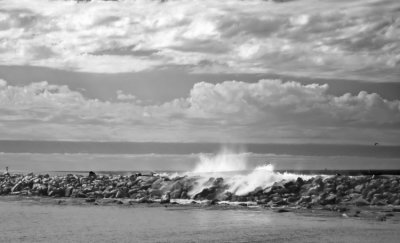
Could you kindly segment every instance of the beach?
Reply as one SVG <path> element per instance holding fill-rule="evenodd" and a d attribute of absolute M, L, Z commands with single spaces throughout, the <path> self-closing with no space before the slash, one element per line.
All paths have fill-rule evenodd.
<path fill-rule="evenodd" d="M 52 199 L 46 200 L 9 197 L 0 197 L 0 212 L 1 216 L 0 227 L 0 242 L 7 242 L 81 242 L 289 242 L 396 242 L 400 236 L 398 229 L 400 221 L 400 214 L 396 213 L 385 221 L 378 221 L 374 217 L 368 218 L 343 217 L 341 213 L 335 213 L 327 211 L 297 211 L 284 213 L 258 208 L 237 207 L 233 208 L 227 208 L 173 205 L 168 207 L 151 205 L 133 205 L 115 204 L 99 205 L 89 204 L 79 200 L 74 202 L 66 200 L 62 203 L 58 204 L 59 199 Z"/>

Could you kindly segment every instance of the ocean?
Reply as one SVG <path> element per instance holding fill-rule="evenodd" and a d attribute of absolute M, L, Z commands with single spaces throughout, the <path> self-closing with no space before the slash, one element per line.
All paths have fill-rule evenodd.
<path fill-rule="evenodd" d="M 222 166 L 218 171 L 251 170 L 257 167 L 268 164 L 273 165 L 275 170 L 304 171 L 320 171 L 339 170 L 343 171 L 354 170 L 400 170 L 400 146 L 348 145 L 300 144 L 249 144 L 245 145 L 231 144 L 195 143 L 140 143 L 118 142 L 78 142 L 56 141 L 0 141 L 0 168 L 9 167 L 10 171 L 19 172 L 63 172 L 96 171 L 113 172 L 152 171 L 177 172 L 193 171 L 199 164 L 203 164 L 208 161 L 209 167 Z"/>

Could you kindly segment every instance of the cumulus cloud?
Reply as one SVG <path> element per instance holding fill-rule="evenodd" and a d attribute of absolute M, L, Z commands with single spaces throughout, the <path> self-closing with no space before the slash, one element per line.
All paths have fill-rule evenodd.
<path fill-rule="evenodd" d="M 89 72 L 105 72 L 109 73 L 154 70 L 168 66 L 181 66 L 193 72 L 249 72 L 253 73 L 270 72 L 291 75 L 336 78 L 347 78 L 374 81 L 398 81 L 400 60 L 400 18 L 398 12 L 400 5 L 397 0 L 307 1 L 241 1 L 237 0 L 217 1 L 206 0 L 148 1 L 93 1 L 82 4 L 74 1 L 26 0 L 2 0 L 0 4 L 0 65 L 34 65 Z"/>
<path fill-rule="evenodd" d="M 283 82 L 279 80 L 261 80 L 256 83 L 250 83 L 238 81 L 227 81 L 216 84 L 202 82 L 195 84 L 187 96 L 157 105 L 151 105 L 138 99 L 133 95 L 118 91 L 116 101 L 105 101 L 87 98 L 79 92 L 64 85 L 53 85 L 43 81 L 24 86 L 9 86 L 5 80 L 0 80 L 0 134 L 6 138 L 64 139 L 151 141 L 215 141 L 221 139 L 232 142 L 317 142 L 361 142 L 378 137 L 380 141 L 391 143 L 399 143 L 400 109 L 400 100 L 387 100 L 375 93 L 368 93 L 364 91 L 354 95 L 349 93 L 340 96 L 328 95 L 328 85 L 309 84 L 304 86 L 298 82 Z"/>
<path fill-rule="evenodd" d="M 226 122 L 232 122 L 236 116 L 238 121 L 247 123 L 258 122 L 274 124 L 313 124 L 320 125 L 321 123 L 339 126 L 359 125 L 361 124 L 376 125 L 399 124 L 400 120 L 400 104 L 399 100 L 389 101 L 384 99 L 375 93 L 369 94 L 362 90 L 357 96 L 349 93 L 337 97 L 327 94 L 328 86 L 315 84 L 303 85 L 298 82 L 283 82 L 279 80 L 261 80 L 256 83 L 251 83 L 232 81 L 227 81 L 219 84 L 197 83 L 193 88 L 187 101 L 189 103 L 190 111 L 193 116 L 218 117 L 222 119 L 229 116 Z"/>

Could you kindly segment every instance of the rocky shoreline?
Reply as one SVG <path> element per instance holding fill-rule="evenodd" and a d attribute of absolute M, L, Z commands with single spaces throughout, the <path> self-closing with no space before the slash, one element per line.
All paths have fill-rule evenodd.
<path fill-rule="evenodd" d="M 31 198 L 35 197 L 64 198 L 75 198 L 90 203 L 103 204 L 107 202 L 126 204 L 146 203 L 165 204 L 195 204 L 218 205 L 255 206 L 270 208 L 327 209 L 332 211 L 345 212 L 354 207 L 366 207 L 391 208 L 395 212 L 400 211 L 400 177 L 387 175 L 371 176 L 346 176 L 342 175 L 328 176 L 317 176 L 307 179 L 299 177 L 295 180 L 282 180 L 265 187 L 258 187 L 244 195 L 237 195 L 229 189 L 228 185 L 222 177 L 211 177 L 207 180 L 200 180 L 195 176 L 180 176 L 172 177 L 154 174 L 143 175 L 139 173 L 128 176 L 114 175 L 100 175 L 90 172 L 88 176 L 72 174 L 58 176 L 27 174 L 10 174 L 0 175 L 0 196 L 7 196 L 11 195 Z"/>

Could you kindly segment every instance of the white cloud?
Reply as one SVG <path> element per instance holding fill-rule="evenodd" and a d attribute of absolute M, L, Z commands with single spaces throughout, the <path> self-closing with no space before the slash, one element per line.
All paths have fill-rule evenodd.
<path fill-rule="evenodd" d="M 348 93 L 337 97 L 327 93 L 328 85 L 320 85 L 316 84 L 304 85 L 297 82 L 289 82 L 283 83 L 279 80 L 261 80 L 256 83 L 251 83 L 232 81 L 228 81 L 218 84 L 198 83 L 194 86 L 188 99 L 190 110 L 192 116 L 211 117 L 225 119 L 227 124 L 236 121 L 246 124 L 257 123 L 274 125 L 285 124 L 291 124 L 295 126 L 305 124 L 344 126 L 364 125 L 371 126 L 391 125 L 400 123 L 400 100 L 390 101 L 384 99 L 375 93 L 369 94 L 364 91 L 355 96 Z"/>
<path fill-rule="evenodd" d="M 84 4 L 71 1 L 29 0 L 2 0 L 0 4 L 0 65 L 34 65 L 90 72 L 109 73 L 151 70 L 172 65 L 182 66 L 196 72 L 270 72 L 291 75 L 337 78 L 345 78 L 374 81 L 398 81 L 400 60 L 400 17 L 396 11 L 400 6 L 397 0 L 307 1 L 292 1 L 280 3 L 272 1 L 241 1 L 237 0 L 217 1 L 206 0 L 170 1 L 161 3 L 157 1 L 92 1 Z M 200 64 L 205 61 L 209 62 L 206 68 Z"/>
<path fill-rule="evenodd" d="M 339 96 L 328 94 L 328 85 L 309 84 L 303 85 L 297 82 L 282 82 L 278 80 L 261 80 L 255 84 L 238 81 L 227 81 L 217 84 L 202 82 L 195 84 L 187 97 L 177 99 L 158 105 L 149 105 L 130 94 L 119 91 L 115 101 L 103 101 L 84 97 L 80 92 L 72 90 L 67 86 L 53 85 L 44 81 L 24 86 L 7 85 L 6 81 L 0 79 L 0 133 L 3 138 L 68 139 L 103 140 L 156 141 L 218 141 L 222 139 L 232 142 L 360 142 L 376 138 L 380 141 L 390 143 L 399 143 L 400 109 L 400 100 L 387 100 L 374 93 L 370 94 L 363 91 L 356 95 L 346 94 Z"/>

